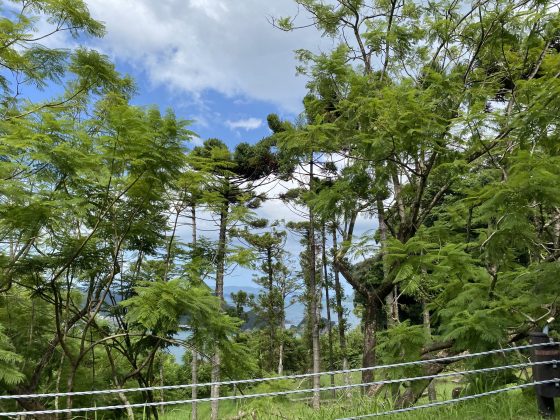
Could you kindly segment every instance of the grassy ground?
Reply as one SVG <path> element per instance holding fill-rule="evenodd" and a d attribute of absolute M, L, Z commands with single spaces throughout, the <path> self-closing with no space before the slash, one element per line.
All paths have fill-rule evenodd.
<path fill-rule="evenodd" d="M 376 406 L 367 401 L 354 400 L 351 404 L 342 402 L 336 403 L 325 403 L 319 411 L 314 411 L 304 404 L 285 401 L 262 402 L 258 404 L 225 402 L 220 404 L 220 419 L 294 419 L 329 420 L 368 414 L 376 412 Z M 514 392 L 510 395 L 489 397 L 480 400 L 465 402 L 443 407 L 418 410 L 413 412 L 383 417 L 407 420 L 449 419 L 466 420 L 493 419 L 539 419 L 534 399 Z M 169 420 L 190 419 L 190 408 L 176 408 L 168 411 L 162 419 Z M 210 408 L 208 404 L 199 405 L 199 419 L 206 419 L 210 418 Z M 383 407 L 378 407 L 379 411 L 383 411 Z"/>
<path fill-rule="evenodd" d="M 331 392 L 322 392 L 322 408 L 317 411 L 311 409 L 306 394 L 285 397 L 250 399 L 238 401 L 220 401 L 220 418 L 225 420 L 242 419 L 270 419 L 279 420 L 290 419 L 331 420 L 385 411 L 391 409 L 386 401 L 362 397 L 358 392 L 354 392 L 350 399 L 343 391 L 339 391 L 334 399 Z M 497 419 L 539 419 L 536 407 L 536 402 L 532 391 L 523 391 L 517 390 L 498 395 L 479 398 L 475 400 L 384 417 L 405 420 L 451 419 L 464 420 Z M 190 418 L 190 406 L 184 407 L 167 407 L 163 420 L 181 420 Z M 438 402 L 451 398 L 451 391 L 457 384 L 450 382 L 441 382 L 436 385 Z M 200 419 L 210 419 L 210 403 L 199 403 L 198 410 Z M 251 390 L 251 393 L 268 392 L 272 391 L 268 385 L 261 385 Z M 282 389 L 295 389 L 299 384 L 293 382 L 291 388 L 283 384 Z M 418 402 L 422 404 L 428 402 L 425 398 Z"/>

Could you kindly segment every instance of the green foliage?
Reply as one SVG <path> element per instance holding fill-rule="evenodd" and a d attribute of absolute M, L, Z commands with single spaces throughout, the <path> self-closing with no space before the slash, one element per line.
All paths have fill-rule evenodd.
<path fill-rule="evenodd" d="M 158 281 L 146 283 L 133 289 L 137 295 L 120 303 L 128 308 L 127 319 L 131 322 L 137 323 L 148 329 L 152 330 L 154 334 L 164 334 L 173 333 L 179 330 L 179 321 L 181 316 L 188 316 L 193 324 L 200 328 L 202 324 L 214 325 L 213 318 L 220 308 L 219 302 L 206 288 L 191 287 L 187 282 L 178 279 L 165 282 Z"/>
<path fill-rule="evenodd" d="M 380 364 L 388 364 L 419 360 L 421 358 L 422 350 L 425 345 L 430 339 L 426 336 L 427 332 L 423 325 L 410 325 L 410 321 L 406 321 L 378 335 L 378 343 L 376 348 L 380 353 Z M 387 375 L 391 378 L 395 378 L 410 377 L 419 375 L 422 371 L 416 366 L 411 367 L 395 368 L 387 370 Z"/>
<path fill-rule="evenodd" d="M 193 135 L 186 127 L 188 123 L 177 119 L 171 111 L 162 115 L 157 109 L 131 106 L 129 100 L 133 90 L 131 80 L 120 76 L 106 57 L 95 51 L 79 48 L 72 51 L 48 50 L 38 45 L 39 34 L 29 35 L 37 22 L 29 13 L 45 14 L 59 30 L 70 30 L 77 37 L 85 31 L 101 36 L 102 26 L 90 18 L 83 2 L 22 2 L 22 14 L 13 14 L 17 27 L 5 35 L 6 47 L 0 55 L 1 64 L 14 65 L 12 75 L 40 87 L 58 83 L 64 92 L 59 97 L 40 104 L 10 100 L 10 82 L 3 84 L 0 125 L 0 153 L 2 161 L 0 188 L 0 230 L 2 238 L 0 261 L 0 319 L 12 342 L 2 347 L 3 356 L 13 367 L 4 369 L 7 381 L 27 392 L 38 391 L 56 381 L 74 388 L 115 385 L 130 379 L 130 360 L 139 360 L 144 370 L 132 376 L 141 381 L 151 381 L 150 364 L 155 356 L 145 351 L 160 346 L 148 338 L 125 340 L 139 333 L 129 329 L 122 317 L 126 309 L 115 304 L 127 296 L 141 273 L 142 261 L 146 255 L 157 255 L 165 237 L 169 197 L 184 166 L 184 143 Z M 90 369 L 90 355 L 107 367 L 95 377 L 95 367 Z M 115 323 L 107 323 L 98 314 L 112 314 Z M 153 263 L 151 269 L 161 276 L 162 268 Z M 1 23 L 10 25 L 8 16 Z M 90 340 L 101 343 L 90 347 Z M 127 340 L 128 346 L 117 347 Z M 108 360 L 111 349 L 116 353 Z M 29 73 L 31 67 L 39 70 Z"/>
<path fill-rule="evenodd" d="M 85 99 L 90 92 L 100 93 L 104 89 L 115 89 L 118 85 L 129 90 L 131 85 L 129 80 L 120 81 L 113 67 L 104 56 L 95 51 L 79 48 L 74 51 L 61 48 L 49 48 L 41 41 L 45 38 L 66 33 L 75 39 L 85 35 L 97 37 L 104 35 L 104 26 L 90 16 L 85 2 L 81 0 L 73 1 L 43 0 L 28 2 L 12 0 L 0 6 L 2 17 L 0 21 L 0 42 L 3 46 L 0 52 L 0 63 L 7 72 L 3 72 L 0 76 L 1 119 L 10 119 L 27 115 L 47 106 L 59 106 L 76 104 Z M 42 89 L 53 83 L 61 85 L 68 74 L 72 74 L 65 96 L 59 100 L 54 100 L 41 104 L 28 103 L 23 111 L 18 109 L 21 94 L 29 86 Z M 47 25 L 40 25 L 39 21 L 46 21 Z"/>
<path fill-rule="evenodd" d="M 120 303 L 128 309 L 126 318 L 129 322 L 138 324 L 151 331 L 154 336 L 171 337 L 180 329 L 180 320 L 186 318 L 189 326 L 196 332 L 195 341 L 200 342 L 212 342 L 216 344 L 224 358 L 223 369 L 231 374 L 246 374 L 254 369 L 254 361 L 247 357 L 247 349 L 241 344 L 234 341 L 233 337 L 241 324 L 240 320 L 231 317 L 222 311 L 220 300 L 211 294 L 207 288 L 193 286 L 181 279 L 177 279 L 166 282 L 154 281 L 135 288 L 136 295 Z"/>
<path fill-rule="evenodd" d="M 4 332 L 4 328 L 0 324 L 0 384 L 6 386 L 10 387 L 23 381 L 24 376 L 18 368 L 18 366 L 22 364 L 23 359 L 20 355 L 14 352 L 14 347 L 9 338 Z"/>
<path fill-rule="evenodd" d="M 272 114 L 266 119 L 273 134 L 254 144 L 242 143 L 231 151 L 223 141 L 210 138 L 187 154 L 186 144 L 195 134 L 172 112 L 130 105 L 135 86 L 129 78 L 119 75 L 108 58 L 90 48 L 52 49 L 42 45 L 44 25 L 75 38 L 103 35 L 103 25 L 91 18 L 84 1 L 35 0 L 0 4 L 0 161 L 0 382 L 5 389 L 26 392 L 127 386 L 131 381 L 144 385 L 191 380 L 163 351 L 172 342 L 195 347 L 201 354 L 200 380 L 212 378 L 208 354 L 221 353 L 223 375 L 249 377 L 275 370 L 282 347 L 285 371 L 300 372 L 309 368 L 308 336 L 285 330 L 285 299 L 304 281 L 309 309 L 330 275 L 318 275 L 316 229 L 330 225 L 341 239 L 332 264 L 356 290 L 356 312 L 363 316 L 362 328 L 347 333 L 347 347 L 334 343 L 334 358 L 347 357 L 352 366 L 419 359 L 430 344 L 441 343 L 444 352 L 478 351 L 508 345 L 557 313 L 560 236 L 560 152 L 559 145 L 560 85 L 560 19 L 556 5 L 547 1 L 448 2 L 295 0 L 315 28 L 335 42 L 332 51 L 317 54 L 299 49 L 300 71 L 308 76 L 303 114 L 293 123 Z M 287 223 L 287 229 L 304 237 L 300 279 L 291 272 L 285 252 L 287 234 L 275 224 L 270 227 L 255 211 L 267 198 L 258 185 L 275 177 L 298 184 L 278 198 L 304 211 L 307 220 Z M 229 266 L 246 266 L 261 272 L 254 280 L 265 288 L 254 300 L 241 292 L 235 295 L 236 308 L 226 310 L 221 294 Z M 217 242 L 193 233 L 191 244 L 182 243 L 183 217 L 195 225 L 201 208 L 217 220 Z M 473 378 L 468 393 L 519 381 L 514 374 Z M 26 90 L 59 87 L 60 96 L 35 104 Z M 288 401 L 281 399 L 245 406 L 262 416 Z M 241 332 L 239 318 L 249 305 L 258 329 Z M 285 32 L 299 28 L 297 16 L 273 20 Z M 421 384 L 393 389 L 421 399 Z M 382 372 L 382 376 L 420 374 L 420 369 Z M 299 407 L 300 413 L 319 418 L 328 414 Z M 215 275 L 217 296 L 213 296 L 205 282 Z M 190 335 L 181 342 L 175 335 L 186 324 Z M 314 356 L 330 342 L 324 333 Z M 364 217 L 375 231 L 360 232 Z M 366 408 L 378 408 L 373 401 L 356 400 Z M 166 372 L 162 380 L 155 373 L 160 367 Z M 88 403 L 85 398 L 73 401 L 76 406 Z M 496 362 L 481 358 L 480 366 Z M 279 381 L 278 389 L 294 385 Z"/>

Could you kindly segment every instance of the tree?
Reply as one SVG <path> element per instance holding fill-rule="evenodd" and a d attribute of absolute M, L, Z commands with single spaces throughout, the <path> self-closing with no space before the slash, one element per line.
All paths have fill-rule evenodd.
<path fill-rule="evenodd" d="M 245 241 L 255 252 L 260 263 L 256 268 L 263 273 L 263 277 L 257 277 L 254 281 L 265 288 L 265 291 L 260 293 L 256 301 L 253 305 L 255 309 L 267 323 L 269 344 L 266 368 L 270 371 L 276 370 L 280 376 L 283 370 L 283 361 L 285 317 L 285 307 L 287 298 L 294 293 L 297 287 L 295 280 L 290 277 L 289 268 L 285 265 L 286 257 L 285 245 L 287 235 L 286 231 L 275 229 L 278 223 L 274 222 L 269 229 L 262 233 L 253 233 L 246 229 L 240 231 L 236 234 Z"/>
<path fill-rule="evenodd" d="M 202 283 L 204 276 L 204 268 L 209 268 L 211 259 L 205 258 L 204 246 L 199 245 L 197 233 L 197 208 L 201 203 L 203 197 L 202 188 L 205 173 L 192 170 L 183 171 L 179 180 L 180 199 L 176 209 L 175 226 L 179 222 L 179 218 L 184 210 L 190 209 L 191 241 L 191 253 L 190 260 L 185 268 L 186 274 L 190 277 L 192 281 L 199 284 Z M 192 332 L 191 383 L 192 383 L 191 394 L 191 398 L 193 401 L 198 399 L 198 386 L 199 354 L 198 349 L 202 344 L 197 330 L 193 327 Z M 191 403 L 191 420 L 198 420 L 198 406 L 196 402 Z"/>
<path fill-rule="evenodd" d="M 240 223 L 254 223 L 251 210 L 258 207 L 264 197 L 255 192 L 256 187 L 252 181 L 259 180 L 273 169 L 260 161 L 263 156 L 269 161 L 273 155 L 266 151 L 271 149 L 262 143 L 252 147 L 242 143 L 233 154 L 222 141 L 215 139 L 207 139 L 202 146 L 194 148 L 189 159 L 189 163 L 194 170 L 206 172 L 212 176 L 205 178 L 203 199 L 202 200 L 211 212 L 217 215 L 218 238 L 215 262 L 216 272 L 215 293 L 217 297 L 224 301 L 223 290 L 227 260 L 248 264 L 251 256 L 244 249 L 238 248 L 228 251 L 231 229 Z M 220 378 L 220 352 L 215 352 L 213 359 L 213 369 L 212 382 L 218 382 Z M 212 419 L 218 418 L 218 401 L 212 401 Z M 212 397 L 219 397 L 219 386 L 212 386 Z"/>
<path fill-rule="evenodd" d="M 58 109 L 75 107 L 83 101 L 92 93 L 100 93 L 100 89 L 116 89 L 114 73 L 112 66 L 105 57 L 96 51 L 79 48 L 74 50 L 46 47 L 42 41 L 58 34 L 69 34 L 74 40 L 84 35 L 98 37 L 104 35 L 104 28 L 102 24 L 91 17 L 84 1 L 63 2 L 51 0 L 26 1 L 10 0 L 1 6 L 2 16 L 0 42 L 2 46 L 0 53 L 0 65 L 4 70 L 0 76 L 0 120 L 7 121 L 23 117 L 45 109 Z M 61 98 L 47 99 L 42 102 L 34 103 L 25 97 L 27 87 L 43 89 L 51 84 L 61 85 L 65 83 L 67 87 Z M 45 29 L 40 30 L 38 23 L 46 20 L 49 25 L 45 25 Z M 129 91 L 132 87 L 131 81 L 126 79 Z"/>
<path fill-rule="evenodd" d="M 319 328 L 320 316 L 320 301 L 321 289 L 317 274 L 317 253 L 315 229 L 317 221 L 312 207 L 306 202 L 315 192 L 315 158 L 314 151 L 326 137 L 326 132 L 330 129 L 328 125 L 316 124 L 318 125 L 309 125 L 299 131 L 291 127 L 276 134 L 278 138 L 278 145 L 286 159 L 296 160 L 290 165 L 295 169 L 292 173 L 292 178 L 308 189 L 304 193 L 303 203 L 307 205 L 308 221 L 306 227 L 307 235 L 308 259 L 305 263 L 307 267 L 308 279 L 306 295 L 308 299 L 308 319 L 310 323 L 311 331 L 312 363 L 314 376 L 313 383 L 314 392 L 312 402 L 313 408 L 319 408 L 320 402 L 320 374 L 320 332 Z M 298 169 L 302 169 L 304 180 L 298 175 Z"/>
<path fill-rule="evenodd" d="M 382 303 L 389 307 L 387 321 L 395 330 L 400 320 L 397 298 L 416 286 L 426 295 L 432 294 L 430 282 L 420 284 L 407 257 L 396 260 L 389 256 L 389 246 L 397 241 L 403 247 L 416 245 L 423 248 L 423 259 L 444 267 L 436 253 L 448 252 L 453 271 L 460 266 L 476 283 L 485 284 L 490 276 L 491 303 L 495 301 L 493 289 L 500 280 L 500 270 L 511 270 L 515 264 L 509 257 L 507 263 L 468 252 L 458 242 L 447 248 L 435 245 L 449 238 L 445 220 L 452 217 L 449 204 L 465 193 L 464 177 L 481 171 L 501 185 L 509 184 L 509 166 L 523 155 L 524 144 L 532 143 L 538 151 L 538 142 L 548 137 L 542 129 L 555 125 L 550 119 L 533 132 L 537 112 L 543 118 L 541 104 L 555 102 L 546 98 L 542 87 L 555 91 L 557 82 L 556 72 L 546 70 L 556 59 L 557 17 L 550 4 L 503 1 L 492 5 L 437 2 L 424 7 L 414 2 L 377 2 L 372 6 L 361 1 L 306 1 L 297 1 L 311 16 L 316 27 L 324 33 L 340 40 L 341 45 L 329 54 L 314 55 L 302 50 L 299 55 L 308 67 L 301 66 L 311 77 L 305 104 L 308 122 L 337 126 L 324 141 L 315 141 L 317 152 L 340 154 L 348 160 L 338 182 L 344 185 L 361 178 L 345 235 L 350 240 L 355 212 L 372 212 L 378 218 L 378 231 L 374 239 L 380 244 L 370 268 L 357 277 L 346 257 L 352 248 L 347 244 L 340 249 L 336 261 L 338 269 L 360 293 L 371 298 L 365 305 L 366 320 L 376 317 Z M 528 239 L 533 228 L 512 221 L 527 220 L 517 212 L 527 204 L 511 202 L 506 211 L 502 201 L 485 223 L 491 233 L 500 231 L 499 225 L 507 220 L 516 225 L 516 232 Z M 374 365 L 375 336 L 381 324 L 377 321 L 364 322 L 365 333 L 364 366 Z M 487 324 L 488 342 L 503 342 L 505 328 Z M 346 200 L 326 193 L 314 206 L 338 205 L 342 209 Z M 453 332 L 442 325 L 443 337 L 456 339 L 466 331 L 457 326 L 462 323 L 457 319 Z M 428 228 L 434 249 L 415 240 L 424 227 Z M 276 24 L 286 30 L 298 29 L 294 19 L 281 19 Z M 467 219 L 471 240 L 476 207 L 469 206 Z M 410 389 L 402 399 L 408 403 L 418 396 L 418 389 Z M 489 233 L 483 247 L 487 249 L 501 235 Z M 512 236 L 506 234 L 508 246 L 500 245 L 501 255 L 512 243 Z M 527 252 L 520 249 L 511 254 L 514 260 Z M 356 244 L 355 250 L 362 253 L 364 244 Z M 376 280 L 367 286 L 367 275 Z M 495 219 L 497 208 L 504 217 Z M 533 86 L 530 94 L 524 88 Z"/>
<path fill-rule="evenodd" d="M 123 92 L 106 93 L 103 98 L 88 105 L 91 116 L 80 109 L 54 111 L 46 108 L 26 117 L 3 123 L 3 157 L 6 162 L 2 202 L 2 233 L 8 244 L 2 259 L 2 286 L 5 292 L 15 287 L 24 289 L 48 303 L 52 310 L 54 336 L 41 344 L 44 352 L 38 356 L 35 368 L 14 391 L 22 393 L 34 392 L 40 385 L 56 351 L 62 351 L 71 368 L 67 378 L 66 388 L 72 392 L 79 369 L 85 356 L 95 351 L 96 343 L 89 343 L 94 332 L 100 344 L 110 341 L 113 334 L 102 325 L 97 317 L 113 294 L 116 280 L 122 281 L 126 255 L 137 253 L 140 262 L 145 255 L 154 254 L 166 225 L 164 194 L 183 163 L 182 144 L 189 135 L 171 113 L 161 116 L 157 110 L 145 110 L 130 106 Z M 145 386 L 141 371 L 134 375 Z M 72 406 L 72 398 L 67 398 L 67 406 Z M 32 408 L 26 400 L 20 404 Z M 117 296 L 123 297 L 122 285 Z"/>
<path fill-rule="evenodd" d="M 13 351 L 13 346 L 10 339 L 4 333 L 4 329 L 0 324 L 0 366 L 2 369 L 0 375 L 0 383 L 5 386 L 12 386 L 17 384 L 23 380 L 24 378 L 23 374 L 19 371 L 18 366 L 22 361 L 22 357 Z"/>

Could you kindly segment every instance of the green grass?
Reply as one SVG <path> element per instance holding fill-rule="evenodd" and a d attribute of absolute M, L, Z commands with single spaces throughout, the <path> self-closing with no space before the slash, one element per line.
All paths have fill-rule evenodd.
<path fill-rule="evenodd" d="M 358 391 L 354 391 L 351 399 L 347 399 L 343 391 L 339 391 L 334 399 L 330 391 L 323 391 L 321 396 L 323 400 L 321 409 L 316 411 L 310 408 L 304 394 L 270 398 L 249 399 L 237 401 L 220 401 L 220 419 L 272 419 L 276 420 L 293 419 L 328 420 L 390 410 L 390 405 L 387 400 L 362 397 Z M 405 420 L 451 419 L 464 420 L 497 419 L 539 419 L 536 407 L 536 402 L 532 390 L 523 391 L 516 390 L 497 395 L 479 398 L 474 400 L 384 417 Z M 190 406 L 167 408 L 162 420 L 181 420 L 190 418 Z M 451 398 L 451 390 L 458 384 L 442 381 L 436 387 L 438 402 Z M 210 403 L 198 403 L 199 419 L 210 419 Z M 269 392 L 276 390 L 265 384 L 252 388 L 251 393 Z M 293 381 L 290 388 L 285 381 L 280 388 L 287 389 L 295 389 L 299 383 Z M 427 403 L 427 398 L 423 398 L 417 404 Z M 328 377 L 323 385 L 328 385 Z"/>

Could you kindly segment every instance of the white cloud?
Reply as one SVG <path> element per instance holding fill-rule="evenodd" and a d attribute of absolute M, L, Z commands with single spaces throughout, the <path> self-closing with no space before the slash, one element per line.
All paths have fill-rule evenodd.
<path fill-rule="evenodd" d="M 241 119 L 235 121 L 227 120 L 225 124 L 231 129 L 234 130 L 239 129 L 243 129 L 247 131 L 257 129 L 261 127 L 263 123 L 262 119 L 254 118 L 248 118 L 246 119 Z"/>
<path fill-rule="evenodd" d="M 312 29 L 286 33 L 272 27 L 266 18 L 293 15 L 298 12 L 294 0 L 246 0 L 233 2 L 222 0 L 87 0 L 92 16 L 106 23 L 108 33 L 98 46 L 107 53 L 128 63 L 145 72 L 153 84 L 167 86 L 171 91 L 198 94 L 210 88 L 231 97 L 235 96 L 272 102 L 288 112 L 298 112 L 301 107 L 301 100 L 305 92 L 305 79 L 295 76 L 294 50 L 301 48 L 317 50 L 321 44 L 330 43 Z"/>

